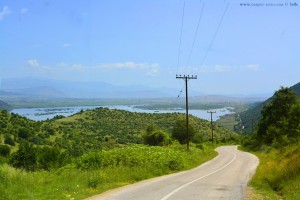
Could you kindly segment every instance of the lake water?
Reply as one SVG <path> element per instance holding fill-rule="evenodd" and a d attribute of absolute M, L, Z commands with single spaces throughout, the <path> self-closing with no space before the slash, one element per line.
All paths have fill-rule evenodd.
<path fill-rule="evenodd" d="M 124 110 L 132 112 L 145 113 L 185 113 L 185 109 L 175 110 L 150 110 L 138 108 L 137 109 L 135 105 L 115 105 L 111 106 L 85 106 L 63 107 L 40 108 L 25 108 L 15 109 L 11 111 L 11 113 L 15 113 L 28 118 L 36 121 L 40 121 L 44 120 L 51 119 L 57 115 L 70 116 L 81 111 L 82 110 L 89 110 L 94 109 L 98 107 L 103 107 L 111 109 L 115 109 Z M 217 112 L 213 114 L 213 121 L 217 120 L 221 116 L 234 113 L 235 112 L 232 112 L 230 107 L 224 107 L 226 108 L 216 109 L 212 109 L 209 111 L 213 111 Z M 207 110 L 189 110 L 189 114 L 206 120 L 210 120 L 210 113 L 207 113 Z"/>

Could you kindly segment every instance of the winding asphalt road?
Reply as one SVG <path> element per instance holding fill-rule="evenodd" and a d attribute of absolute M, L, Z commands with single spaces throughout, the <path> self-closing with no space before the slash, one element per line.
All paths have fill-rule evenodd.
<path fill-rule="evenodd" d="M 197 200 L 223 199 L 234 200 L 239 200 L 244 199 L 244 194 L 249 180 L 254 173 L 259 161 L 257 157 L 249 153 L 238 151 L 236 146 L 223 146 L 216 149 L 219 154 L 216 158 L 205 163 L 198 167 L 191 170 L 175 174 L 168 175 L 148 180 L 113 190 L 89 198 L 86 200 Z"/>

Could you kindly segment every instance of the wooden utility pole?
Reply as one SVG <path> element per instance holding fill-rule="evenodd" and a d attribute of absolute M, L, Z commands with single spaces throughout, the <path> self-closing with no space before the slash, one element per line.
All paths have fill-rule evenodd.
<path fill-rule="evenodd" d="M 185 80 L 186 90 L 186 136 L 187 146 L 187 150 L 189 150 L 189 121 L 188 114 L 189 116 L 188 111 L 188 80 L 191 79 L 197 79 L 197 75 L 193 76 L 195 75 L 189 76 L 190 75 L 186 75 L 180 76 L 182 75 L 176 75 L 176 78 L 180 79 L 184 79 Z"/>
<path fill-rule="evenodd" d="M 252 130 L 251 128 L 252 132 L 250 133 L 253 133 L 254 129 L 254 119 L 251 119 L 251 124 Z"/>
<path fill-rule="evenodd" d="M 211 140 L 212 138 L 212 144 L 214 144 L 213 141 L 213 124 L 212 117 L 213 113 L 216 113 L 216 111 L 208 111 L 206 112 L 211 114 L 211 124 L 212 136 Z"/>

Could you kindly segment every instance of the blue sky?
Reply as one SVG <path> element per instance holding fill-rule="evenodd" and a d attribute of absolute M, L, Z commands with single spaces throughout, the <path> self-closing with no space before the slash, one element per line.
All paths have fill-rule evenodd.
<path fill-rule="evenodd" d="M 78 1 L 64 0 L 55 1 L 31 0 L 0 0 L 0 78 L 25 77 L 37 77 L 64 80 L 89 81 L 100 81 L 120 85 L 142 85 L 154 87 L 167 87 L 181 90 L 184 81 L 175 78 L 176 74 L 184 74 L 197 75 L 199 79 L 190 81 L 190 89 L 207 94 L 247 94 L 272 93 L 281 86 L 292 86 L 300 81 L 300 1 L 283 1 L 231 0 L 128 0 L 82 0 Z"/>

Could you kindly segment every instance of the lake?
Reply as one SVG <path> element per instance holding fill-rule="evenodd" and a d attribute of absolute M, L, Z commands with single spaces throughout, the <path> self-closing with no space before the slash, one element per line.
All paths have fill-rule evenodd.
<path fill-rule="evenodd" d="M 132 112 L 143 113 L 185 113 L 185 109 L 163 110 L 152 110 L 137 108 L 136 105 L 114 105 L 110 106 L 82 106 L 64 107 L 60 107 L 38 108 L 25 108 L 15 109 L 10 112 L 15 113 L 33 120 L 37 121 L 41 121 L 51 119 L 57 115 L 70 116 L 83 110 L 89 110 L 94 109 L 98 107 L 103 107 L 111 109 L 115 109 L 124 110 Z M 234 113 L 230 107 L 226 107 L 219 109 L 213 109 L 209 110 L 217 112 L 213 114 L 213 121 L 217 120 L 221 116 Z M 210 113 L 207 113 L 207 110 L 189 110 L 189 114 L 206 120 L 210 120 Z"/>

